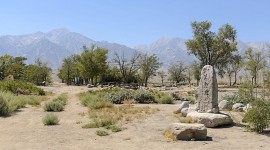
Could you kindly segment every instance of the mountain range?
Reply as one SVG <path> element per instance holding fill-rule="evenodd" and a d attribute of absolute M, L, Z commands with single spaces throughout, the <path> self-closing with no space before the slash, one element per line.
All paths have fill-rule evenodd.
<path fill-rule="evenodd" d="M 131 56 L 134 52 L 138 51 L 143 52 L 149 54 L 157 54 L 158 58 L 164 64 L 162 65 L 166 68 L 173 62 L 181 60 L 187 63 L 189 63 L 196 59 L 193 55 L 188 55 L 186 46 L 185 44 L 186 40 L 179 38 L 167 38 L 163 37 L 152 43 L 148 45 L 142 45 L 131 48 L 121 44 L 116 43 L 112 43 L 105 41 L 96 41 L 78 33 L 72 32 L 66 29 L 56 29 L 46 33 L 41 32 L 37 32 L 32 34 L 13 36 L 9 35 L 4 36 L 0 36 L 0 55 L 8 54 L 14 56 L 23 56 L 27 58 L 27 63 L 33 63 L 38 57 L 43 61 L 48 62 L 49 66 L 56 70 L 57 68 L 61 67 L 62 61 L 64 58 L 69 56 L 73 54 L 78 54 L 82 52 L 82 46 L 89 46 L 94 45 L 98 47 L 107 48 L 109 51 L 108 57 L 110 61 L 113 57 L 115 53 L 123 54 L 127 57 Z M 250 47 L 261 50 L 268 50 L 269 48 L 270 42 L 266 41 L 243 43 L 245 42 L 238 41 L 238 49 L 241 54 L 243 51 Z"/>

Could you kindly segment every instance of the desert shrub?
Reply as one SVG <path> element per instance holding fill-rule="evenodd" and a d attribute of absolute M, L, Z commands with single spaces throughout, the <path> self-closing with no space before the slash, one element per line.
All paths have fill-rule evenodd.
<path fill-rule="evenodd" d="M 148 103 L 146 104 L 153 103 L 155 100 L 155 98 L 151 93 L 144 90 L 138 90 L 134 97 L 135 102 L 140 103 Z"/>
<path fill-rule="evenodd" d="M 62 102 L 58 101 L 53 101 L 45 103 L 44 108 L 45 111 L 52 111 L 56 112 L 63 111 L 64 110 L 64 106 Z"/>
<path fill-rule="evenodd" d="M 107 128 L 109 129 L 113 132 L 118 132 L 122 131 L 122 128 L 115 125 L 112 125 Z"/>
<path fill-rule="evenodd" d="M 56 112 L 63 111 L 65 106 L 67 102 L 67 96 L 63 94 L 61 94 L 61 95 L 49 102 L 45 103 L 44 108 L 45 111 L 52 111 Z"/>
<path fill-rule="evenodd" d="M 0 116 L 4 116 L 8 115 L 13 112 L 25 106 L 26 104 L 26 100 L 23 98 L 19 96 L 15 96 L 15 95 L 9 92 L 1 92 L 0 90 Z"/>
<path fill-rule="evenodd" d="M 196 100 L 194 96 L 187 96 L 186 99 L 190 104 L 195 104 L 195 102 Z"/>
<path fill-rule="evenodd" d="M 46 125 L 57 125 L 59 122 L 60 121 L 56 115 L 52 114 L 47 114 L 42 120 L 43 124 Z"/>
<path fill-rule="evenodd" d="M 174 141 L 178 140 L 177 139 L 175 135 L 170 131 L 166 130 L 163 134 L 165 137 Z"/>
<path fill-rule="evenodd" d="M 173 104 L 174 102 L 174 100 L 172 96 L 168 95 L 165 95 L 163 96 L 155 101 L 157 101 L 157 103 L 162 104 Z"/>
<path fill-rule="evenodd" d="M 131 90 L 128 90 L 124 89 L 116 92 L 109 93 L 107 96 L 107 99 L 111 101 L 112 103 L 117 104 L 123 104 L 123 102 L 128 100 L 133 99 L 133 95 Z"/>
<path fill-rule="evenodd" d="M 30 95 L 32 96 L 25 97 L 27 104 L 34 106 L 39 106 L 41 102 L 46 100 L 47 98 L 43 96 L 38 96 Z"/>
<path fill-rule="evenodd" d="M 97 122 L 93 122 L 86 124 L 81 127 L 83 128 L 99 128 L 98 124 L 95 123 Z"/>
<path fill-rule="evenodd" d="M 109 134 L 109 133 L 103 130 L 97 130 L 96 133 L 96 135 L 101 136 L 108 136 Z"/>
<path fill-rule="evenodd" d="M 9 114 L 9 109 L 7 101 L 6 101 L 2 95 L 0 95 L 0 116 L 5 116 Z"/>
<path fill-rule="evenodd" d="M 195 90 L 191 90 L 193 91 L 187 91 L 188 95 L 190 96 L 194 96 L 195 92 Z"/>
<path fill-rule="evenodd" d="M 24 94 L 28 95 L 30 94 L 41 95 L 45 95 L 45 91 L 42 89 L 30 83 L 14 80 L 4 80 L 0 81 L 0 90 L 4 91 L 8 91 L 13 93 L 15 94 L 19 93 L 20 94 Z"/>
<path fill-rule="evenodd" d="M 63 104 L 65 106 L 67 103 L 67 95 L 65 94 L 61 94 L 61 95 L 54 99 L 52 100 L 55 102 L 59 102 Z"/>
<path fill-rule="evenodd" d="M 261 132 L 269 126 L 270 122 L 270 105 L 269 101 L 265 100 L 261 98 L 256 100 L 251 103 L 251 108 L 249 108 L 247 113 L 246 113 L 244 117 L 246 122 L 248 122 L 250 126 L 251 131 L 252 130 L 260 133 Z"/>

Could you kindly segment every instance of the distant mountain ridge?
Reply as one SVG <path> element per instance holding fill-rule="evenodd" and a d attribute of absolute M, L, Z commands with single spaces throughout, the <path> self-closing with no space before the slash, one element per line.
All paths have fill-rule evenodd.
<path fill-rule="evenodd" d="M 99 47 L 106 48 L 110 51 L 108 55 L 110 61 L 113 57 L 115 52 L 122 54 L 123 52 L 125 55 L 125 57 L 129 57 L 136 51 L 138 51 L 150 54 L 157 54 L 158 58 L 163 64 L 165 68 L 169 66 L 172 62 L 181 60 L 187 63 L 191 63 L 196 58 L 192 55 L 188 55 L 186 46 L 185 44 L 186 40 L 179 38 L 161 38 L 148 45 L 142 45 L 131 48 L 121 44 L 116 43 L 112 43 L 105 41 L 96 41 L 80 34 L 79 33 L 71 32 L 68 30 L 63 28 L 61 29 L 56 29 L 46 33 L 38 32 L 31 34 L 15 36 L 8 35 L 6 36 L 0 36 L 0 55 L 8 54 L 14 56 L 23 56 L 28 58 L 28 63 L 33 63 L 37 57 L 44 61 L 48 62 L 49 66 L 55 69 L 60 67 L 64 58 L 69 56 L 72 54 L 78 54 L 82 52 L 82 45 L 89 46 L 94 45 Z M 257 49 L 265 50 L 269 49 L 270 42 L 265 41 L 244 43 L 245 42 L 238 41 L 238 48 L 241 54 L 245 50 L 250 47 Z"/>

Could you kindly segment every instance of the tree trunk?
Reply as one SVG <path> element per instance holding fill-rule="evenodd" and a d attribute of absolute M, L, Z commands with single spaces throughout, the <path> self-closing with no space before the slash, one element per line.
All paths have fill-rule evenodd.
<path fill-rule="evenodd" d="M 232 85 L 231 82 L 231 77 L 229 77 L 229 85 L 231 86 Z"/>
<path fill-rule="evenodd" d="M 234 86 L 237 82 L 237 74 L 236 71 L 234 75 L 235 79 L 233 85 Z"/>

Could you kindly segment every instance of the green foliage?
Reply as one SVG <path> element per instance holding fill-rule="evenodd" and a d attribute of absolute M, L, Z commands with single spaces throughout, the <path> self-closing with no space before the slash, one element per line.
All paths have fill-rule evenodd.
<path fill-rule="evenodd" d="M 187 102 L 188 100 L 190 104 L 195 104 L 196 99 L 195 98 L 194 96 L 187 96 L 186 98 Z"/>
<path fill-rule="evenodd" d="M 96 94 L 88 93 L 86 94 L 80 98 L 82 105 L 86 106 L 90 109 L 97 109 L 108 108 L 113 107 L 113 105 L 111 101 L 107 100 L 105 100 L 104 96 L 100 96 L 104 94 Z"/>
<path fill-rule="evenodd" d="M 181 83 L 179 82 L 185 81 L 187 68 L 184 63 L 185 62 L 180 61 L 175 63 L 172 63 L 170 66 L 168 70 L 168 71 L 170 75 L 169 79 L 176 82 L 177 83 Z"/>
<path fill-rule="evenodd" d="M 263 69 L 266 65 L 265 55 L 261 52 L 252 52 L 254 51 L 250 48 L 245 51 L 244 57 L 246 60 L 246 71 L 247 69 L 250 73 L 252 77 L 252 85 L 254 80 L 254 84 L 256 85 L 257 81 L 257 75 L 259 71 L 259 70 Z"/>
<path fill-rule="evenodd" d="M 25 106 L 26 104 L 26 100 L 21 97 L 13 95 L 12 93 L 8 92 L 1 92 L 0 90 L 0 116 L 4 116 L 8 115 L 13 112 Z"/>
<path fill-rule="evenodd" d="M 97 122 L 91 122 L 93 123 L 89 123 L 82 126 L 82 128 L 86 129 L 89 128 L 99 128 L 98 124 L 95 123 Z"/>
<path fill-rule="evenodd" d="M 123 102 L 129 100 L 133 99 L 133 95 L 131 90 L 124 90 L 126 89 L 122 90 L 116 92 L 110 93 L 107 95 L 107 99 L 111 101 L 112 103 L 117 104 L 123 104 Z"/>
<path fill-rule="evenodd" d="M 200 62 L 200 66 L 209 65 L 215 66 L 219 71 L 220 75 L 224 74 L 223 68 L 226 66 L 230 59 L 233 55 L 233 53 L 237 51 L 236 47 L 237 43 L 235 40 L 236 36 L 236 31 L 231 25 L 227 24 L 223 25 L 219 30 L 217 33 L 210 31 L 210 29 L 212 25 L 211 23 L 207 21 L 197 22 L 196 21 L 191 24 L 193 32 L 193 39 L 187 41 L 186 44 L 189 53 L 195 55 L 195 57 L 197 57 Z"/>
<path fill-rule="evenodd" d="M 97 130 L 96 133 L 96 135 L 101 136 L 108 136 L 109 134 L 109 133 L 103 130 Z"/>
<path fill-rule="evenodd" d="M 80 56 L 78 55 L 71 55 L 71 56 L 66 58 L 63 60 L 63 64 L 60 70 L 59 69 L 59 73 L 57 74 L 60 79 L 63 79 L 61 80 L 69 85 L 71 84 L 73 79 L 75 79 L 75 77 L 79 77 L 79 71 L 77 67 L 78 65 L 78 60 Z"/>
<path fill-rule="evenodd" d="M 61 102 L 57 101 L 53 101 L 45 103 L 44 108 L 45 111 L 52 111 L 56 112 L 63 111 L 64 110 L 64 106 Z"/>
<path fill-rule="evenodd" d="M 141 76 L 143 80 L 145 88 L 146 87 L 147 87 L 149 77 L 150 79 L 151 77 L 156 75 L 156 71 L 161 67 L 162 63 L 160 62 L 159 61 L 156 55 L 154 54 L 150 56 L 147 56 L 147 54 L 143 55 L 142 55 L 139 60 L 139 65 L 141 73 Z"/>
<path fill-rule="evenodd" d="M 191 117 L 183 117 L 181 118 L 180 118 L 179 122 L 182 123 L 194 123 L 194 122 Z"/>
<path fill-rule="evenodd" d="M 115 125 L 112 125 L 107 128 L 109 129 L 113 132 L 118 132 L 122 131 L 122 128 Z"/>
<path fill-rule="evenodd" d="M 7 76 L 12 75 L 13 75 L 14 79 L 17 80 L 21 80 L 23 77 L 23 71 L 26 65 L 24 61 L 27 59 L 24 57 L 15 57 L 8 55 L 2 55 L 4 56 L 0 56 L 0 73 L 1 71 L 3 76 L 0 75 L 0 80 L 7 77 Z"/>
<path fill-rule="evenodd" d="M 41 95 L 45 95 L 45 91 L 42 89 L 37 87 L 32 84 L 26 82 L 11 80 L 1 80 L 0 83 L 0 90 L 4 91 L 8 91 L 13 93 L 15 94 L 19 93 L 20 94 L 30 94 Z"/>
<path fill-rule="evenodd" d="M 35 63 L 36 64 L 31 64 L 25 67 L 24 72 L 24 79 L 25 81 L 33 83 L 37 85 L 42 82 L 45 81 L 46 83 L 50 83 L 51 81 L 51 77 L 52 69 L 48 67 L 47 63 L 42 62 L 40 59 L 37 59 Z"/>
<path fill-rule="evenodd" d="M 138 61 L 140 57 L 140 54 L 138 53 L 134 53 L 129 60 L 126 58 L 125 58 L 124 54 L 121 56 L 120 57 L 118 53 L 115 53 L 115 58 L 114 56 L 113 62 L 117 64 L 117 68 L 118 68 L 121 75 L 122 81 L 122 82 L 127 83 L 137 82 L 138 80 L 138 78 L 135 78 L 139 67 Z"/>
<path fill-rule="evenodd" d="M 238 92 L 232 95 L 227 95 L 223 96 L 223 99 L 226 100 L 232 105 L 236 103 L 240 103 L 247 104 L 254 101 L 255 99 L 255 97 L 253 93 L 254 89 L 254 85 L 249 81 L 245 81 L 244 83 L 240 85 Z"/>
<path fill-rule="evenodd" d="M 174 100 L 172 96 L 168 95 L 165 95 L 161 97 L 162 98 L 157 99 L 157 103 L 162 104 L 173 104 L 174 102 Z"/>
<path fill-rule="evenodd" d="M 245 115 L 245 120 L 249 123 L 251 130 L 261 133 L 265 129 L 268 127 L 269 127 L 270 121 L 270 104 L 268 100 L 260 99 L 258 99 L 251 103 L 251 108 L 249 108 L 247 113 Z"/>
<path fill-rule="evenodd" d="M 57 125 L 59 122 L 60 121 L 56 115 L 52 114 L 48 114 L 44 117 L 43 117 L 42 121 L 44 125 Z"/>
<path fill-rule="evenodd" d="M 78 60 L 78 68 L 81 76 L 85 79 L 90 79 L 93 85 L 94 83 L 94 78 L 101 76 L 108 67 L 107 62 L 107 57 L 108 51 L 107 49 L 99 48 L 95 48 L 94 46 L 90 49 L 89 49 L 85 46 L 83 46 L 83 52 L 80 56 Z"/>
<path fill-rule="evenodd" d="M 8 103 L 1 94 L 0 96 L 0 116 L 5 116 L 9 114 L 9 108 Z"/>
<path fill-rule="evenodd" d="M 49 102 L 45 103 L 44 108 L 45 111 L 52 111 L 57 112 L 62 111 L 64 110 L 64 106 L 65 106 L 67 102 L 67 98 L 66 96 L 62 94 L 62 95 L 56 98 Z"/>
<path fill-rule="evenodd" d="M 134 98 L 135 102 L 140 103 L 147 103 L 145 104 L 153 103 L 155 101 L 155 97 L 149 92 L 148 92 L 145 90 L 138 90 L 135 95 Z"/>

